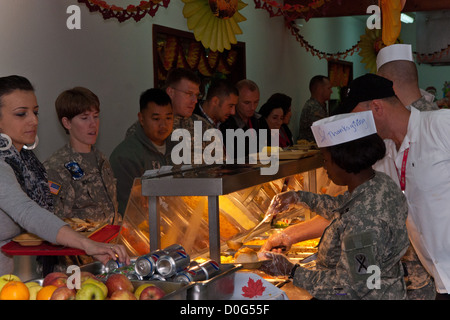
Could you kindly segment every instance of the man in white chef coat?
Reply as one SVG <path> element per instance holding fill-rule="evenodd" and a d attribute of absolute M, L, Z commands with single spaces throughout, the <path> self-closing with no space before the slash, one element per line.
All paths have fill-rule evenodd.
<path fill-rule="evenodd" d="M 392 82 L 382 77 L 371 74 L 367 74 L 354 80 L 350 86 L 344 112 L 358 112 L 372 110 L 379 135 L 384 139 L 390 139 L 390 143 L 386 143 L 387 155 L 382 161 L 387 161 L 394 165 L 399 183 L 407 198 L 409 210 L 407 225 L 410 239 L 423 265 L 434 278 L 437 292 L 436 299 L 450 299 L 450 135 L 450 110 L 440 110 L 428 112 L 421 112 L 415 108 L 407 109 L 396 96 L 377 99 L 375 95 L 371 100 L 365 102 L 363 98 L 369 92 L 380 92 L 380 88 L 392 86 Z"/>

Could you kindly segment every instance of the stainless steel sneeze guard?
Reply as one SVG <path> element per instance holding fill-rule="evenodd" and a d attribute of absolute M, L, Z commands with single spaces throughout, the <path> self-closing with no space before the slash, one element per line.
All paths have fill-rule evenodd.
<path fill-rule="evenodd" d="M 149 196 L 149 218 L 150 252 L 161 248 L 160 227 L 160 214 L 157 209 L 158 197 L 163 196 L 207 196 L 208 202 L 209 232 L 209 242 L 210 258 L 220 263 L 220 240 L 219 217 L 219 196 L 224 195 L 256 185 L 294 175 L 299 173 L 306 172 L 322 167 L 322 157 L 319 153 L 310 157 L 298 160 L 280 161 L 277 174 L 271 175 L 261 175 L 260 170 L 262 166 L 258 165 L 214 165 L 194 168 L 187 170 L 180 170 L 149 177 L 144 175 L 141 179 L 142 185 L 142 196 Z M 315 181 L 315 177 L 311 177 L 311 181 Z"/>

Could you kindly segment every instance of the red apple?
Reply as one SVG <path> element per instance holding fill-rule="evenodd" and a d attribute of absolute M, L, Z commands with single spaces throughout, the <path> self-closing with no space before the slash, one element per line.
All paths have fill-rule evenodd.
<path fill-rule="evenodd" d="M 150 286 L 143 289 L 140 295 L 140 300 L 158 300 L 165 296 L 165 291 L 160 288 L 157 286 Z"/>
<path fill-rule="evenodd" d="M 49 282 L 49 285 L 53 285 L 57 287 L 67 287 L 67 282 L 68 278 L 66 277 L 58 277 Z"/>
<path fill-rule="evenodd" d="M 53 293 L 50 300 L 75 300 L 76 295 L 76 291 L 74 289 L 70 289 L 66 287 L 58 287 Z"/>
<path fill-rule="evenodd" d="M 105 283 L 108 290 L 108 297 L 110 297 L 115 291 L 120 290 L 126 290 L 132 292 L 133 292 L 134 288 L 133 285 L 129 279 L 125 275 L 121 274 L 113 274 L 108 277 L 108 278 Z"/>
<path fill-rule="evenodd" d="M 43 281 L 43 285 L 41 286 L 46 286 L 48 285 L 56 279 L 59 278 L 68 278 L 68 275 L 64 273 L 60 272 L 52 272 L 45 276 L 44 280 Z"/>
<path fill-rule="evenodd" d="M 110 295 L 110 300 L 137 300 L 135 296 L 131 291 L 125 290 L 120 289 L 112 293 L 111 297 Z"/>

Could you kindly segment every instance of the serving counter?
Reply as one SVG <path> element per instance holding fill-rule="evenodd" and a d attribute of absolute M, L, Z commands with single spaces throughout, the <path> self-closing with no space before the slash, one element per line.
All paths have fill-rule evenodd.
<path fill-rule="evenodd" d="M 298 160 L 280 161 L 277 173 L 273 175 L 261 175 L 261 165 L 215 165 L 200 167 L 173 169 L 149 174 L 135 180 L 125 214 L 121 231 L 119 235 L 119 242 L 124 244 L 132 256 L 138 256 L 174 243 L 180 243 L 192 257 L 206 256 L 220 263 L 221 248 L 225 246 L 226 240 L 239 240 L 249 233 L 262 219 L 272 199 L 277 193 L 288 190 L 302 190 L 335 194 L 334 187 L 322 168 L 323 159 L 318 152 L 312 155 Z M 310 219 L 313 214 L 307 208 L 295 208 L 284 214 L 282 218 Z M 257 230 L 263 232 L 271 228 L 270 222 Z"/>

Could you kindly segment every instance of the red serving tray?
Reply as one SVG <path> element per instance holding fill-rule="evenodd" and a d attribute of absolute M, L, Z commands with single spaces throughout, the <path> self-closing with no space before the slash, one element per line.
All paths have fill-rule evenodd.
<path fill-rule="evenodd" d="M 9 255 L 35 255 L 42 256 L 51 255 L 55 256 L 64 255 L 84 255 L 86 254 L 83 250 L 62 246 L 50 244 L 50 243 L 45 241 L 41 244 L 36 246 L 23 246 L 13 241 L 11 241 L 0 248 L 3 252 Z M 104 227 L 90 235 L 89 238 L 95 241 L 107 243 L 116 238 L 118 234 L 120 229 L 120 225 L 105 225 Z"/>

